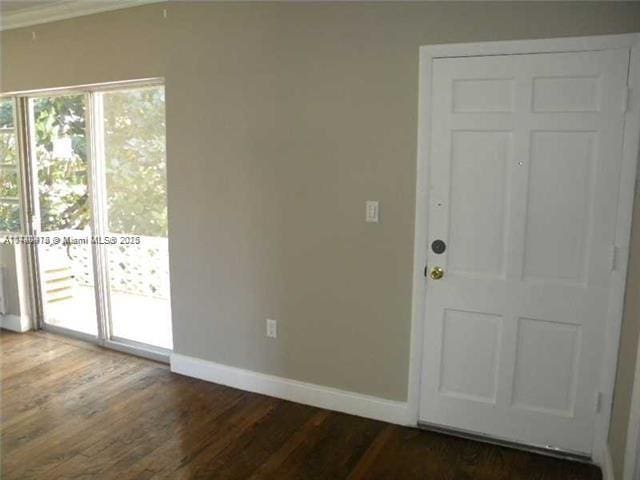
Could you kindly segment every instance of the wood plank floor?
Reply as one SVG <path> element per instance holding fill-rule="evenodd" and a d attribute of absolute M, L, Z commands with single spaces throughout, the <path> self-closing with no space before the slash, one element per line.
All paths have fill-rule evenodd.
<path fill-rule="evenodd" d="M 344 479 L 513 480 L 522 479 L 593 480 L 602 478 L 597 467 L 575 463 L 337 413 L 241 391 L 173 374 L 166 366 L 42 332 L 19 334 L 1 331 L 0 352 L 2 388 L 0 401 L 1 471 L 2 480 L 111 479 Z"/>

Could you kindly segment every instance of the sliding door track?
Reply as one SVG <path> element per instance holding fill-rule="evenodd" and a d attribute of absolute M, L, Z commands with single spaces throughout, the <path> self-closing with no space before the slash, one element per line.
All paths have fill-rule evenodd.
<path fill-rule="evenodd" d="M 62 327 L 44 323 L 37 329 L 86 342 L 101 347 L 144 358 L 162 363 L 169 364 L 170 360 L 171 351 L 160 347 L 156 347 L 117 337 L 113 337 L 110 339 L 102 339 L 97 336 Z"/>

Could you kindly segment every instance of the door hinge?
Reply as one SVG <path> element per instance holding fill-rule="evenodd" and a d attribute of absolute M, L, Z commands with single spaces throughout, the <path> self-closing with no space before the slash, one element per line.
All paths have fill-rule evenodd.
<path fill-rule="evenodd" d="M 596 396 L 596 413 L 600 413 L 602 409 L 603 403 L 603 394 L 602 392 L 598 392 Z"/>

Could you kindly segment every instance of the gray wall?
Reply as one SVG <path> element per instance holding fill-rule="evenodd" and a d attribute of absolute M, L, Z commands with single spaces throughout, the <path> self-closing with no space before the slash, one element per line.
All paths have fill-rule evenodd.
<path fill-rule="evenodd" d="M 230 365 L 397 400 L 406 400 L 408 367 L 415 189 L 418 76 L 418 47 L 423 44 L 628 32 L 640 30 L 640 4 L 571 2 L 429 3 L 209 3 L 158 4 L 6 32 L 0 36 L 2 57 L 1 88 L 8 91 L 157 76 L 166 77 L 168 134 L 170 242 L 175 351 Z M 381 201 L 381 224 L 364 224 L 364 203 L 368 198 Z M 280 319 L 278 340 L 265 338 L 265 317 Z"/>

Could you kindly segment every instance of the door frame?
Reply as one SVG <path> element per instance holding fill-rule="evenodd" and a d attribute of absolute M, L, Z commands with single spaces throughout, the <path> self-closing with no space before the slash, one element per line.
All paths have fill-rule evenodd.
<path fill-rule="evenodd" d="M 608 433 L 610 421 L 627 273 L 633 202 L 635 190 L 638 150 L 640 139 L 640 32 L 631 34 L 507 41 L 455 44 L 444 44 L 421 46 L 419 53 L 419 93 L 418 108 L 416 197 L 412 303 L 408 391 L 408 423 L 418 424 L 425 320 L 426 279 L 424 274 L 427 259 L 428 221 L 428 174 L 430 162 L 431 99 L 433 60 L 440 58 L 546 53 L 573 52 L 628 48 L 630 52 L 628 84 L 628 104 L 625 117 L 622 166 L 615 237 L 615 244 L 620 255 L 618 267 L 613 271 L 606 328 L 607 334 L 602 368 L 600 376 L 601 407 L 596 415 L 592 448 L 592 459 L 601 466 L 606 458 Z"/>
<path fill-rule="evenodd" d="M 29 100 L 34 98 L 61 95 L 84 95 L 86 100 L 86 136 L 88 148 L 87 154 L 89 179 L 88 191 L 92 214 L 92 236 L 105 236 L 103 231 L 105 206 L 101 202 L 101 194 L 105 188 L 101 174 L 103 166 L 100 144 L 103 140 L 101 131 L 97 132 L 97 120 L 102 106 L 96 93 L 165 85 L 164 78 L 156 77 L 142 79 L 10 92 L 3 93 L 1 97 L 13 97 L 17 106 L 17 125 L 21 181 L 21 211 L 24 216 L 23 231 L 25 235 L 34 236 L 40 227 L 39 222 L 38 189 L 35 165 L 33 138 L 29 130 Z M 29 293 L 28 298 L 29 309 L 34 329 L 40 329 L 86 341 L 104 347 L 168 364 L 171 350 L 111 336 L 110 295 L 108 276 L 105 269 L 106 255 L 103 245 L 91 244 L 95 288 L 97 323 L 98 332 L 96 336 L 45 323 L 40 288 L 40 269 L 37 248 L 34 244 L 29 244 L 26 250 L 26 265 L 30 284 L 19 287 Z"/>

